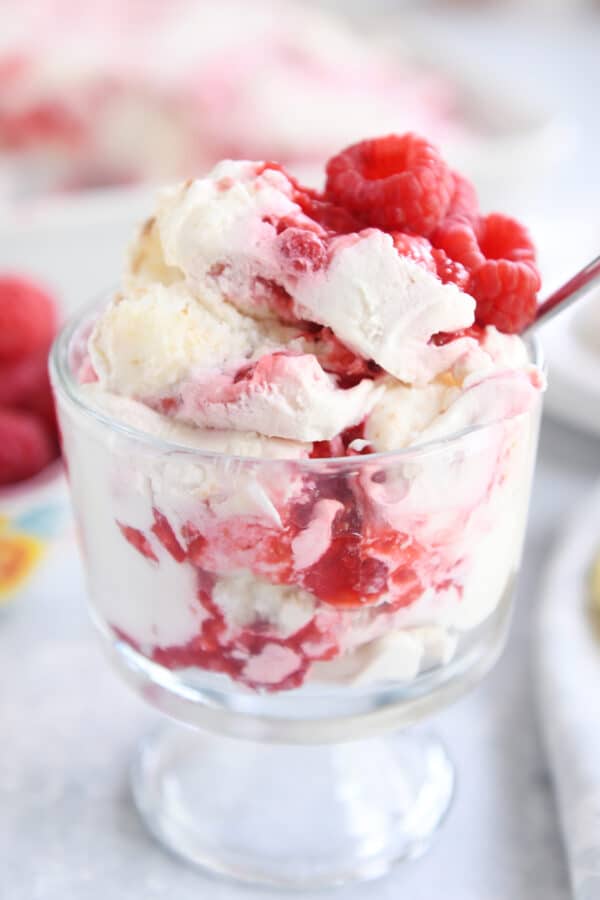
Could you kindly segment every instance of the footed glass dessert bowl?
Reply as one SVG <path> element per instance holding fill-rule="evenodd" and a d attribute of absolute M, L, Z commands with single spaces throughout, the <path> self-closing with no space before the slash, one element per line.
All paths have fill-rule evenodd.
<path fill-rule="evenodd" d="M 417 446 L 361 455 L 361 439 L 351 437 L 356 454 L 330 458 L 296 458 L 290 442 L 289 458 L 269 458 L 250 442 L 244 455 L 234 455 L 205 433 L 191 446 L 152 426 L 158 414 L 137 404 L 137 420 L 125 414 L 126 398 L 96 404 L 93 385 L 81 386 L 82 350 L 97 312 L 87 313 L 64 330 L 54 347 L 51 367 L 75 511 L 86 565 L 93 618 L 114 666 L 143 698 L 171 718 L 163 730 L 142 742 L 133 769 L 134 800 L 150 830 L 175 853 L 213 873 L 280 887 L 315 888 L 382 875 L 396 861 L 422 854 L 449 808 L 454 786 L 453 767 L 440 741 L 405 730 L 465 692 L 491 668 L 503 648 L 510 619 L 514 579 L 518 569 L 536 447 L 541 391 L 525 412 L 505 406 L 499 418 Z M 530 360 L 539 367 L 537 347 L 529 346 Z"/>

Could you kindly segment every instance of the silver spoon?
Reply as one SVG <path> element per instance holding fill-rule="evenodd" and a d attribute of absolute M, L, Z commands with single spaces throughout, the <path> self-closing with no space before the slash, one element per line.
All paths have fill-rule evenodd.
<path fill-rule="evenodd" d="M 589 292 L 593 288 L 600 285 L 600 256 L 597 256 L 564 284 L 556 290 L 544 301 L 539 305 L 534 322 L 525 329 L 523 334 L 529 335 L 540 326 L 544 324 Z"/>

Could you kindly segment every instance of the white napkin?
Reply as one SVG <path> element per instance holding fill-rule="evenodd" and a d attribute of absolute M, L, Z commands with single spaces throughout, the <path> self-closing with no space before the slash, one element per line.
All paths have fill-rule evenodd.
<path fill-rule="evenodd" d="M 584 508 L 578 512 L 557 548 L 547 571 L 535 638 L 535 659 L 540 715 L 555 787 L 575 900 L 600 900 L 600 640 L 595 636 L 587 606 L 590 567 L 600 547 L 600 489 L 597 488 Z"/>

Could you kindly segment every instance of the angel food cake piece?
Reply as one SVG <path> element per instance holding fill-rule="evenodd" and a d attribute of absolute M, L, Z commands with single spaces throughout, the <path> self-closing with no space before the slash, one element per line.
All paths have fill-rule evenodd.
<path fill-rule="evenodd" d="M 169 668 L 222 673 L 252 689 L 289 690 L 308 680 L 348 683 L 410 678 L 451 658 L 460 632 L 476 627 L 495 610 L 517 564 L 531 462 L 532 422 L 543 381 L 518 334 L 535 315 L 539 278 L 530 237 L 518 222 L 500 214 L 481 215 L 472 185 L 450 170 L 434 146 L 412 133 L 360 142 L 328 161 L 324 192 L 303 188 L 276 163 L 223 160 L 208 176 L 166 189 L 132 244 L 123 284 L 95 321 L 80 368 L 81 397 L 116 421 L 178 448 L 193 448 L 201 454 L 138 455 L 100 452 L 86 435 L 64 429 L 73 490 L 83 495 L 85 546 L 98 610 L 114 631 L 138 651 Z M 422 464 L 411 463 L 410 455 L 380 456 L 432 443 L 486 423 L 470 453 L 434 453 Z M 115 564 L 108 573 L 102 565 L 108 544 Z"/>

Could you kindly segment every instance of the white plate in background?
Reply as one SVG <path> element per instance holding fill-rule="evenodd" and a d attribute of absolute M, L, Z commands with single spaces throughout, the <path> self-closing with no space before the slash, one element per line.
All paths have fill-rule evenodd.
<path fill-rule="evenodd" d="M 585 504 L 577 510 L 562 532 L 549 560 L 542 584 L 543 591 L 537 612 L 537 626 L 533 633 L 533 656 L 540 718 L 559 808 L 563 836 L 571 873 L 574 900 L 594 900 L 600 896 L 600 733 L 598 727 L 600 708 L 600 643 L 597 623 L 590 609 L 591 593 L 591 570 L 600 548 L 600 484 L 594 488 Z"/>
<path fill-rule="evenodd" d="M 565 423 L 593 434 L 600 436 L 600 314 L 600 287 L 580 307 L 576 306 L 550 322 L 545 328 L 542 337 L 549 369 L 549 385 L 547 393 L 546 408 L 551 414 Z"/>
<path fill-rule="evenodd" d="M 539 331 L 548 367 L 548 387 L 544 408 L 563 423 L 600 436 L 600 287 L 586 298 L 553 319 Z M 600 221 L 588 221 L 584 216 L 564 217 L 554 222 L 533 222 L 532 230 L 540 251 L 539 256 L 543 279 L 542 298 L 547 295 L 600 253 Z"/>

